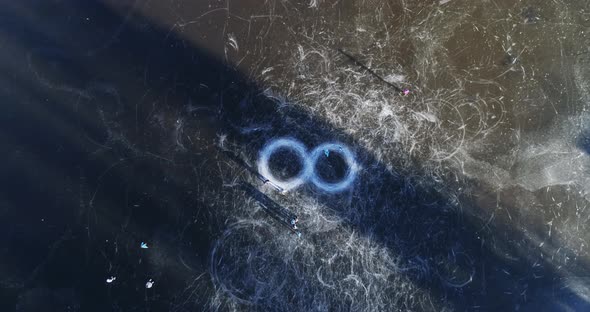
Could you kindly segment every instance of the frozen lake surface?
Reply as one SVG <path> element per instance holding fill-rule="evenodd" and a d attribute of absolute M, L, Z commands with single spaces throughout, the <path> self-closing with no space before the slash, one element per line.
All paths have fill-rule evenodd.
<path fill-rule="evenodd" d="M 1 311 L 590 311 L 590 29 L 590 1 L 440 0 L 349 0 L 57 1 L 7 1 L 0 9 L 2 132 L 5 156 L 2 163 L 0 301 Z M 272 142 L 288 142 L 269 152 Z"/>

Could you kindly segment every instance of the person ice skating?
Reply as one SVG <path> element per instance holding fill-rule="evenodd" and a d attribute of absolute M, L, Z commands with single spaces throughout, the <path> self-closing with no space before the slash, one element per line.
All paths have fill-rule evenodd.
<path fill-rule="evenodd" d="M 292 218 L 290 222 L 291 225 L 294 230 L 295 228 L 295 230 L 299 228 L 297 228 L 298 218 L 296 217 L 294 218 Z"/>

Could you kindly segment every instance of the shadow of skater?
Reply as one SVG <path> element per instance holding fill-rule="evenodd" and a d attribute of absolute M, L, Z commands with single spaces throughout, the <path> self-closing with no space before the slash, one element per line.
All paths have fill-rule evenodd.
<path fill-rule="evenodd" d="M 242 182 L 239 187 L 250 197 L 256 200 L 258 203 L 268 214 L 282 225 L 286 226 L 287 228 L 295 233 L 299 236 L 301 235 L 297 227 L 298 217 L 293 213 L 287 209 L 281 206 L 275 202 L 266 195 L 258 190 L 254 187 L 248 183 Z"/>
<path fill-rule="evenodd" d="M 281 193 L 283 193 L 285 190 L 281 187 L 277 185 L 261 174 L 254 168 L 249 165 L 230 151 L 224 150 L 223 153 L 224 154 L 229 158 L 245 169 L 253 175 L 264 184 L 267 184 L 271 186 L 277 191 Z"/>

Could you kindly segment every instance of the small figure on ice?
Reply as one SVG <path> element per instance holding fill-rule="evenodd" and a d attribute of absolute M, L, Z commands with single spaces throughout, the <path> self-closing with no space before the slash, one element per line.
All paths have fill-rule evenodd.
<path fill-rule="evenodd" d="M 151 279 L 150 279 L 146 282 L 145 287 L 148 289 L 152 288 L 154 284 L 154 281 Z"/>
<path fill-rule="evenodd" d="M 140 247 L 143 249 L 148 249 L 148 247 L 146 243 L 145 242 L 141 242 Z"/>
<path fill-rule="evenodd" d="M 296 217 L 292 219 L 291 218 L 290 223 L 291 225 L 294 230 L 295 230 L 299 229 L 297 228 L 297 224 L 299 220 L 298 221 L 298 217 Z"/>

